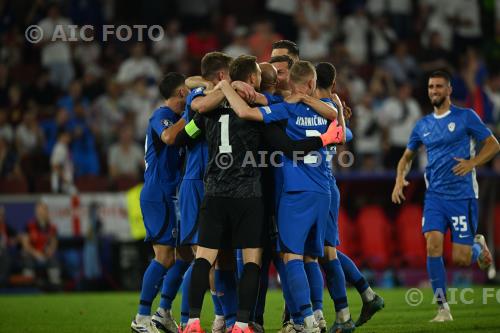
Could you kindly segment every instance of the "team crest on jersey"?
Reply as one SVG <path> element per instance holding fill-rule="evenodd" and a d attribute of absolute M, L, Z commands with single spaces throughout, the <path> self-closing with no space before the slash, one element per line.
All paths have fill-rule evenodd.
<path fill-rule="evenodd" d="M 453 132 L 455 129 L 455 124 L 456 123 L 452 122 L 448 124 L 448 128 L 450 132 Z"/>
<path fill-rule="evenodd" d="M 163 126 L 167 127 L 167 128 L 173 125 L 173 122 L 168 119 L 164 119 L 160 122 L 162 122 Z"/>

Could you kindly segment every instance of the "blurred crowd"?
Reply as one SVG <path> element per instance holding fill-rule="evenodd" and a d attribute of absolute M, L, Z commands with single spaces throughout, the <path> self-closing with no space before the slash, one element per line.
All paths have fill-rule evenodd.
<path fill-rule="evenodd" d="M 141 1 L 123 0 L 0 1 L 0 180 L 24 179 L 28 191 L 47 190 L 70 193 L 75 191 L 74 180 L 96 175 L 111 182 L 123 178 L 141 180 L 144 166 L 142 146 L 150 114 L 161 102 L 156 83 L 167 71 L 178 71 L 187 75 L 199 75 L 199 63 L 205 53 L 220 49 L 230 55 L 251 54 L 266 62 L 270 57 L 272 43 L 281 39 L 296 40 L 303 60 L 332 62 L 337 68 L 337 92 L 354 110 L 349 124 L 355 136 L 348 149 L 354 153 L 356 161 L 353 168 L 338 170 L 345 173 L 354 170 L 377 171 L 394 169 L 404 149 L 411 130 L 418 119 L 431 111 L 426 92 L 427 74 L 436 69 L 446 69 L 452 73 L 453 97 L 454 104 L 473 108 L 493 131 L 500 134 L 500 0 L 261 0 L 236 2 L 227 0 L 147 0 Z M 106 24 L 129 24 L 162 25 L 165 34 L 163 39 L 138 41 L 138 36 L 124 43 L 111 34 L 106 42 L 102 42 L 102 27 Z M 51 36 L 57 25 L 92 25 L 95 29 L 86 31 L 88 41 L 52 41 L 44 39 L 39 43 L 28 43 L 24 34 L 26 27 L 37 24 L 46 36 Z M 500 172 L 500 157 L 489 166 Z"/>

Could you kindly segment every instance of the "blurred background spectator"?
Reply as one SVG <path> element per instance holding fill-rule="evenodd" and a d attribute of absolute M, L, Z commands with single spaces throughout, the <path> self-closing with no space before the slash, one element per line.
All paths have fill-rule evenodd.
<path fill-rule="evenodd" d="M 29 221 L 24 232 L 20 236 L 23 252 L 23 256 L 24 268 L 23 272 L 25 276 L 33 277 L 37 280 L 39 285 L 45 285 L 45 279 L 48 283 L 48 287 L 53 288 L 59 287 L 61 282 L 59 263 L 57 256 L 57 250 L 58 246 L 57 231 L 54 225 L 50 224 L 48 208 L 46 204 L 42 202 L 38 202 L 35 208 L 35 217 Z"/>
<path fill-rule="evenodd" d="M 426 89 L 427 75 L 435 69 L 447 69 L 453 76 L 453 103 L 473 108 L 498 136 L 500 129 L 500 1 L 462 0 L 367 0 L 345 1 L 313 0 L 261 0 L 237 4 L 226 0 L 122 2 L 96 0 L 86 1 L 21 1 L 0 7 L 0 178 L 26 178 L 29 191 L 37 191 L 37 180 L 50 179 L 50 173 L 61 166 L 61 161 L 73 162 L 75 182 L 81 177 L 113 178 L 123 173 L 140 174 L 142 166 L 136 145 L 142 145 L 150 114 L 160 103 L 156 83 L 167 71 L 179 71 L 186 75 L 199 75 L 200 58 L 207 52 L 221 49 L 233 56 L 248 53 L 256 55 L 259 61 L 269 61 L 272 42 L 284 38 L 295 40 L 299 45 L 302 59 L 332 62 L 337 68 L 337 92 L 352 106 L 354 139 L 352 147 L 356 161 L 353 168 L 368 172 L 392 170 L 408 138 L 408 132 L 419 117 L 431 112 Z M 134 31 L 131 41 L 121 41 L 112 34 L 103 42 L 102 29 L 103 24 L 133 24 L 160 25 L 164 30 L 163 38 L 155 41 L 145 37 L 141 42 Z M 83 37 L 71 42 L 49 39 L 58 24 L 71 24 L 95 26 L 94 30 L 86 30 Z M 33 45 L 25 40 L 24 31 L 31 24 L 41 25 L 45 39 Z M 128 165 L 115 160 L 126 151 L 131 157 Z M 57 153 L 53 154 L 59 132 L 66 132 Z M 25 167 L 29 163 L 38 165 L 35 171 Z M 500 169 L 498 159 L 491 164 Z"/>

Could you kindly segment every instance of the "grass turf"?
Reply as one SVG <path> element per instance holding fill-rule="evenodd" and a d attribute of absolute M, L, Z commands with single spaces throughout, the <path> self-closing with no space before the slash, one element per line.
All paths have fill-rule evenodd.
<path fill-rule="evenodd" d="M 129 324 L 135 313 L 139 296 L 138 293 L 123 293 L 85 293 L 0 296 L 0 332 L 21 332 L 25 333 L 66 332 L 130 332 Z M 421 305 L 414 307 L 407 305 L 405 298 L 406 289 L 379 289 L 379 294 L 385 298 L 386 308 L 377 314 L 368 323 L 356 330 L 358 332 L 494 332 L 500 332 L 500 287 L 496 287 L 494 296 L 488 299 L 487 304 L 483 304 L 483 290 L 477 286 L 473 292 L 465 293 L 466 301 L 473 300 L 473 304 L 461 304 L 451 305 L 455 321 L 446 323 L 427 323 L 435 314 L 435 307 L 432 303 L 432 293 L 430 289 L 424 289 L 424 300 Z M 283 304 L 280 291 L 273 290 L 268 293 L 266 302 L 265 325 L 267 332 L 275 332 L 279 329 Z M 355 290 L 349 289 L 348 294 L 351 312 L 355 321 L 361 308 L 360 299 Z M 207 293 L 202 318 L 204 328 L 209 331 L 212 317 L 211 297 Z M 327 293 L 325 293 L 324 313 L 329 324 L 333 321 L 333 305 Z M 173 308 L 176 318 L 179 318 L 180 295 L 177 296 Z M 158 299 L 153 308 L 157 305 Z"/>

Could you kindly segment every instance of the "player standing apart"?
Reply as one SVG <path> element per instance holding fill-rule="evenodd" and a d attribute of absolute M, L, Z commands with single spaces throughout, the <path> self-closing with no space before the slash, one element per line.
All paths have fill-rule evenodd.
<path fill-rule="evenodd" d="M 476 234 L 478 219 L 478 188 L 475 167 L 484 164 L 493 158 L 500 149 L 499 143 L 473 110 L 456 107 L 451 104 L 450 96 L 452 91 L 449 75 L 445 72 L 437 71 L 430 75 L 427 93 L 435 111 L 418 121 L 411 134 L 407 148 L 397 166 L 397 176 L 392 195 L 392 202 L 400 204 L 404 199 L 403 188 L 409 184 L 405 179 L 418 148 L 421 144 L 426 147 L 428 162 L 425 174 L 427 189 L 425 197 L 422 224 L 422 229 L 427 245 L 427 269 L 438 306 L 438 313 L 432 322 L 441 322 L 453 320 L 446 297 L 446 274 L 442 256 L 444 235 L 447 229 L 451 229 L 453 263 L 459 266 L 468 266 L 477 261 L 480 268 L 485 269 L 491 265 L 492 259 L 483 235 Z M 479 154 L 475 155 L 475 147 L 479 142 L 482 146 Z"/>
<path fill-rule="evenodd" d="M 186 98 L 189 92 L 184 83 L 184 76 L 177 73 L 169 73 L 160 83 L 160 93 L 165 99 L 164 105 L 155 110 L 149 121 L 145 143 L 145 163 L 146 167 L 144 176 L 145 182 L 140 197 L 140 204 L 146 231 L 146 241 L 151 241 L 155 256 L 146 270 L 143 278 L 138 312 L 131 324 L 132 331 L 140 333 L 153 332 L 159 332 L 151 320 L 151 306 L 164 276 L 168 269 L 174 264 L 176 240 L 173 235 L 173 230 L 176 226 L 176 216 L 173 198 L 180 178 L 180 149 L 172 146 L 174 134 L 183 128 L 183 122 L 179 123 L 180 116 L 184 109 Z"/>

